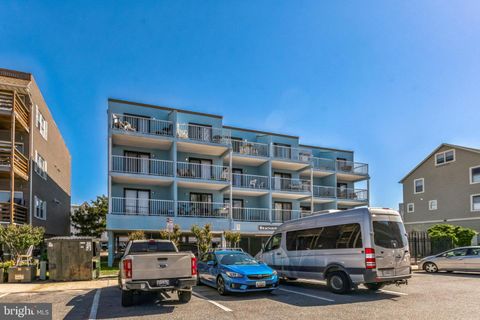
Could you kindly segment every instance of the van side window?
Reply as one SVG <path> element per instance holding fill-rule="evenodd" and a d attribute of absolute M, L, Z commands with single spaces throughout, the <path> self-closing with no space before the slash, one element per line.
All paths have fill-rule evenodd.
<path fill-rule="evenodd" d="M 347 224 L 343 225 L 333 226 L 287 232 L 287 251 L 294 251 L 318 249 L 330 249 L 353 248 L 362 248 L 363 246 L 360 225 L 358 224 Z"/>
<path fill-rule="evenodd" d="M 266 252 L 280 248 L 282 234 L 280 233 L 273 235 L 267 243 L 265 247 L 264 252 Z"/>

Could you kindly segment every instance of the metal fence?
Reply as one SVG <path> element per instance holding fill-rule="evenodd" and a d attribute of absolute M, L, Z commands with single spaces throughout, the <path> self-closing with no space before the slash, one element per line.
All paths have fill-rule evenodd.
<path fill-rule="evenodd" d="M 427 256 L 434 255 L 450 249 L 454 248 L 454 245 L 451 239 L 432 239 L 428 236 L 427 232 L 411 232 L 408 234 L 411 259 L 411 263 L 417 264 L 419 260 Z"/>

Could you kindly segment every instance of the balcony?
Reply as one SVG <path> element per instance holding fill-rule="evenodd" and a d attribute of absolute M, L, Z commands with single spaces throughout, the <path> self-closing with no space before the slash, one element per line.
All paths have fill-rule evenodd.
<path fill-rule="evenodd" d="M 336 160 L 337 180 L 348 181 L 353 181 L 351 182 L 358 181 L 368 179 L 368 164 L 349 161 L 341 160 Z"/>
<path fill-rule="evenodd" d="M 312 162 L 311 160 L 313 171 L 313 175 L 316 177 L 322 177 L 330 175 L 334 173 L 335 171 L 335 160 L 331 159 L 312 157 Z"/>
<path fill-rule="evenodd" d="M 20 177 L 25 180 L 29 180 L 29 161 L 27 157 L 16 148 L 15 147 L 14 156 L 14 173 Z M 11 162 L 12 157 L 11 150 L 11 145 L 6 143 L 0 143 L 0 172 L 3 172 L 4 177 L 6 174 L 7 176 L 10 171 L 12 160 Z"/>
<path fill-rule="evenodd" d="M 177 143 L 179 151 L 218 156 L 223 154 L 229 147 L 231 143 L 231 131 L 227 129 L 214 127 L 184 123 L 182 124 L 177 124 L 177 138 L 181 140 Z"/>
<path fill-rule="evenodd" d="M 275 197 L 285 198 L 292 199 L 298 199 L 303 198 L 311 194 L 311 184 L 310 180 L 298 179 L 287 178 L 271 177 L 272 189 L 272 195 Z"/>
<path fill-rule="evenodd" d="M 300 210 L 296 210 L 276 209 L 272 209 L 272 222 L 278 223 L 282 223 L 290 220 L 299 219 L 301 216 L 301 212 Z"/>
<path fill-rule="evenodd" d="M 27 207 L 14 203 L 14 214 L 13 219 L 14 223 L 19 224 L 27 224 L 28 222 L 28 211 Z M 9 202 L 0 202 L 0 223 L 10 223 L 11 221 L 10 211 L 11 207 L 11 203 Z"/>
<path fill-rule="evenodd" d="M 229 210 L 227 205 L 223 203 L 207 202 L 178 201 L 177 204 L 178 211 L 177 214 L 180 217 L 186 217 L 209 218 L 220 218 L 225 219 L 229 218 Z"/>
<path fill-rule="evenodd" d="M 179 188 L 180 187 L 202 188 L 212 190 L 219 190 L 225 187 L 229 184 L 230 174 L 229 168 L 225 166 L 203 164 L 187 162 L 177 162 L 177 177 L 182 179 L 178 183 Z"/>
<path fill-rule="evenodd" d="M 158 185 L 168 185 L 171 183 L 174 171 L 173 168 L 174 166 L 173 161 L 152 159 L 148 158 L 132 157 L 120 156 L 112 155 L 112 178 L 114 182 L 123 183 L 154 183 Z M 167 179 L 158 179 L 158 177 L 163 177 Z"/>
<path fill-rule="evenodd" d="M 269 217 L 269 209 L 259 208 L 238 208 L 234 207 L 236 208 L 232 208 L 232 212 L 233 220 L 239 221 L 256 222 L 268 222 L 270 218 Z"/>
<path fill-rule="evenodd" d="M 134 146 L 138 147 L 155 148 L 163 150 L 169 149 L 172 143 L 173 133 L 173 124 L 171 121 L 161 120 L 147 117 L 119 114 L 112 114 L 112 135 L 113 143 L 119 145 Z"/>
<path fill-rule="evenodd" d="M 297 148 L 277 145 L 273 145 L 273 154 L 272 167 L 278 169 L 292 170 L 295 171 L 303 169 L 309 166 L 311 159 L 312 155 L 310 150 L 302 148 Z"/>
<path fill-rule="evenodd" d="M 334 200 L 336 196 L 336 188 L 334 187 L 322 186 L 314 185 L 313 188 L 313 192 L 314 202 L 317 203 L 325 203 L 334 201 Z"/>
<path fill-rule="evenodd" d="M 368 202 L 368 190 L 364 189 L 342 188 L 337 188 L 337 201 L 339 205 L 353 206 L 356 205 L 367 204 Z"/>
<path fill-rule="evenodd" d="M 244 174 L 238 174 L 234 173 L 232 176 L 232 186 L 234 189 L 233 194 L 241 196 L 243 195 L 248 196 L 255 196 L 267 194 L 270 187 L 269 181 L 270 181 L 269 177 L 265 176 Z"/>
<path fill-rule="evenodd" d="M 20 125 L 29 133 L 30 115 L 31 114 L 30 109 L 18 94 L 14 91 L 0 90 L 0 115 L 2 112 L 9 115 L 12 111 L 14 112 L 17 120 Z"/>
<path fill-rule="evenodd" d="M 231 139 L 232 155 L 232 161 L 234 164 L 252 166 L 257 166 L 262 164 L 268 161 L 269 153 L 269 145 L 264 143 L 252 142 L 244 140 Z M 227 156 L 225 161 L 229 161 L 229 156 Z"/>
<path fill-rule="evenodd" d="M 144 199 L 134 198 L 112 197 L 111 200 L 111 214 L 128 215 L 157 216 L 174 216 L 174 201 L 168 200 Z"/>

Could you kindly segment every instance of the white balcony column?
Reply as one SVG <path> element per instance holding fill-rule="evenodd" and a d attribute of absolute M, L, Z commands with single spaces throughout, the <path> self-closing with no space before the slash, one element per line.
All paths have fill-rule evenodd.
<path fill-rule="evenodd" d="M 229 180 L 230 178 L 229 185 L 229 215 L 231 223 L 231 229 L 233 229 L 233 169 L 232 171 L 233 163 L 233 150 L 231 147 L 229 150 Z"/>
<path fill-rule="evenodd" d="M 114 243 L 114 235 L 113 231 L 107 231 L 108 243 L 108 266 L 111 267 L 113 266 L 115 252 Z"/>
<path fill-rule="evenodd" d="M 108 212 L 106 213 L 111 213 L 112 206 L 111 205 L 111 177 L 110 173 L 112 170 L 112 160 L 113 162 L 112 155 L 112 139 L 110 134 L 109 133 L 108 142 L 108 168 L 107 183 L 108 191 L 107 189 L 108 199 Z M 109 131 L 110 133 L 110 128 Z"/>
<path fill-rule="evenodd" d="M 311 197 L 311 212 L 309 213 L 313 214 L 314 210 L 314 194 L 313 177 L 313 164 L 310 169 L 310 179 Z"/>
<path fill-rule="evenodd" d="M 178 213 L 178 207 L 177 203 L 178 199 L 178 195 L 177 174 L 177 142 L 175 137 L 171 148 L 172 152 L 173 170 L 173 177 L 174 177 L 172 186 L 173 190 L 172 189 L 173 197 L 173 203 L 174 217 L 177 217 Z M 177 126 L 173 126 L 174 128 Z M 174 130 L 176 133 L 175 129 Z"/>

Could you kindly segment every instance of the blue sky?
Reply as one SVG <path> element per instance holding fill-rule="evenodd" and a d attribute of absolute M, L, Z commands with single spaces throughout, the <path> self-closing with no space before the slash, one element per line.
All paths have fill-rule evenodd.
<path fill-rule="evenodd" d="M 72 155 L 72 202 L 78 203 L 106 192 L 107 173 L 106 122 L 107 97 L 112 97 L 224 115 L 225 124 L 300 135 L 302 143 L 355 150 L 357 161 L 370 163 L 372 206 L 397 207 L 402 197 L 399 180 L 440 143 L 446 142 L 480 148 L 480 3 L 476 1 L 230 1 L 106 1 L 82 2 L 81 6 L 71 1 L 4 1 L 0 2 L 0 66 L 33 73 L 60 128 Z"/>

